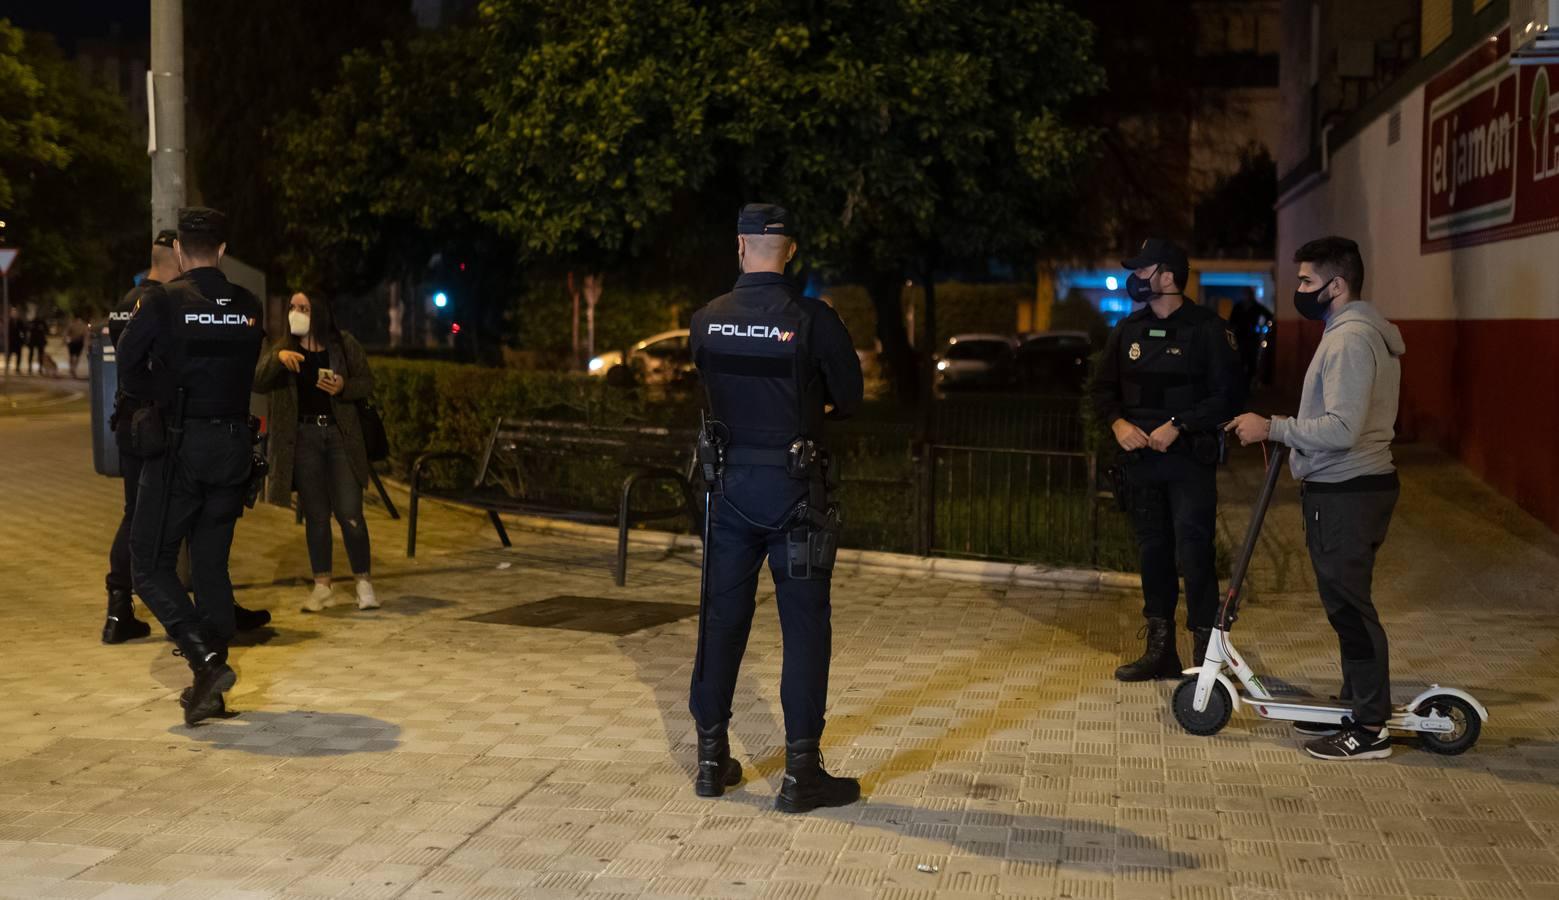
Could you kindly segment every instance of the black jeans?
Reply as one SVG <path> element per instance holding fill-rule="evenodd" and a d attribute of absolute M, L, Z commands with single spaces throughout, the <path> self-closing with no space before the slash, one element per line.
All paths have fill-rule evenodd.
<path fill-rule="evenodd" d="M 1336 492 L 1324 492 L 1305 487 L 1302 502 L 1306 541 L 1324 610 L 1339 639 L 1343 681 L 1339 697 L 1351 703 L 1354 721 L 1371 726 L 1382 725 L 1392 716 L 1388 640 L 1371 597 L 1373 565 L 1378 551 L 1385 539 L 1400 489 Z"/>
<path fill-rule="evenodd" d="M 305 519 L 308 551 L 313 573 L 317 575 L 330 574 L 332 567 L 333 540 L 330 523 L 333 514 L 339 524 L 352 571 L 356 575 L 368 575 L 371 564 L 369 536 L 363 513 L 363 487 L 352 470 L 350 457 L 338 426 L 299 423 L 294 459 L 294 480 Z"/>
<path fill-rule="evenodd" d="M 1218 604 L 1215 564 L 1216 466 L 1197 462 L 1188 453 L 1176 446 L 1167 453 L 1145 450 L 1123 456 L 1121 462 L 1129 484 L 1130 517 L 1139 547 L 1145 617 L 1173 620 L 1179 592 L 1179 574 L 1184 573 L 1187 629 L 1210 628 L 1215 622 Z"/>
<path fill-rule="evenodd" d="M 759 526 L 784 524 L 796 504 L 805 496 L 807 485 L 776 467 L 728 466 L 722 495 L 717 495 L 712 509 L 705 622 L 701 623 L 704 641 L 701 679 L 695 666 L 689 706 L 696 724 L 709 729 L 730 720 L 736 682 L 752 624 L 759 574 L 767 558 L 776 590 L 783 648 L 780 692 L 787 742 L 822 737 L 831 651 L 831 583 L 827 577 L 799 580 L 789 578 L 785 531 Z"/>
<path fill-rule="evenodd" d="M 130 539 L 134 590 L 176 641 L 195 633 L 225 645 L 234 633 L 234 595 L 227 568 L 236 520 L 241 516 L 251 467 L 251 441 L 247 424 L 241 421 L 187 420 L 183 440 L 170 466 L 167 456 L 143 461 Z M 191 575 L 198 606 L 192 604 L 177 574 L 178 545 L 187 539 L 190 545 Z"/>

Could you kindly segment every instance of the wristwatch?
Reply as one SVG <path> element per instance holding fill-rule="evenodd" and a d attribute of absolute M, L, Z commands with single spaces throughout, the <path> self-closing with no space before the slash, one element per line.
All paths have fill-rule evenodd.
<path fill-rule="evenodd" d="M 1172 416 L 1169 421 L 1169 424 L 1173 425 L 1179 431 L 1184 432 L 1187 426 L 1176 417 Z"/>

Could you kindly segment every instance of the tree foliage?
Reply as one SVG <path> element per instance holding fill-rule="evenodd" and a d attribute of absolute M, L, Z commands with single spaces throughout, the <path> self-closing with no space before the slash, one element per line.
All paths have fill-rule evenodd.
<path fill-rule="evenodd" d="M 717 72 L 713 62 L 722 16 L 709 5 L 687 0 L 624 0 L 562 4 L 545 0 L 491 0 L 483 5 L 484 56 L 482 102 L 491 120 L 478 129 L 474 166 L 497 201 L 483 217 L 537 257 L 579 260 L 599 270 L 643 246 L 646 231 L 671 212 L 679 192 L 698 188 L 715 167 L 715 152 L 707 122 Z"/>
<path fill-rule="evenodd" d="M 468 238 L 483 230 L 477 220 L 485 187 L 467 169 L 474 135 L 484 118 L 469 74 L 478 62 L 476 45 L 464 30 L 421 33 L 407 42 L 387 42 L 374 49 L 357 51 L 344 58 L 336 84 L 318 97 L 316 111 L 291 115 L 278 130 L 281 171 L 280 205 L 294 249 L 289 258 L 295 272 L 333 288 L 358 291 L 387 276 L 396 278 L 415 275 L 447 241 Z"/>
<path fill-rule="evenodd" d="M 63 307 L 81 305 L 102 308 L 126 285 L 125 273 L 144 265 L 149 242 L 143 214 L 149 191 L 149 168 L 135 122 L 119 97 L 89 84 L 75 66 L 66 61 L 49 37 L 25 34 L 0 19 L 0 218 L 6 221 L 7 242 L 24 250 L 13 279 L 13 299 L 53 300 Z"/>
<path fill-rule="evenodd" d="M 287 223 L 279 208 L 279 195 L 287 177 L 297 172 L 277 145 L 277 125 L 292 113 L 311 108 L 314 93 L 336 82 L 343 56 L 356 49 L 377 46 L 386 38 L 409 35 L 414 25 L 406 0 L 203 0 L 186 4 L 186 81 L 191 180 L 200 200 L 230 213 L 232 253 L 277 274 Z"/>

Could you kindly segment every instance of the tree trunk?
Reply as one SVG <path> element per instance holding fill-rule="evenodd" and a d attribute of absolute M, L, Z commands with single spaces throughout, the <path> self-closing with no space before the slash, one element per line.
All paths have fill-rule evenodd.
<path fill-rule="evenodd" d="M 603 276 L 599 274 L 588 274 L 583 281 L 583 295 L 587 305 L 587 353 L 590 359 L 595 357 L 595 310 L 603 290 Z"/>
<path fill-rule="evenodd" d="M 905 325 L 902 298 L 904 278 L 899 271 L 883 270 L 868 275 L 866 286 L 876 314 L 876 333 L 881 349 L 880 357 L 885 376 L 896 399 L 906 406 L 913 406 L 917 403 L 919 381 L 915 349 L 911 346 Z"/>

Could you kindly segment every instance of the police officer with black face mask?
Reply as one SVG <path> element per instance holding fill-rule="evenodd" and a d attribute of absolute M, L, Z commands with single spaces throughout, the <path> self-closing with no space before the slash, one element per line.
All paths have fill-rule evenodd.
<path fill-rule="evenodd" d="M 828 494 L 833 472 L 822 440 L 824 418 L 844 418 L 856 412 L 862 400 L 863 378 L 850 336 L 836 313 L 823 302 L 802 296 L 783 272 L 796 250 L 795 231 L 788 212 L 778 206 L 750 203 L 738 214 L 738 253 L 742 274 L 732 290 L 693 314 L 690 346 L 707 392 L 710 416 L 700 442 L 700 461 L 710 495 L 700 632 L 689 705 L 698 731 L 698 770 L 694 788 L 700 796 L 717 797 L 742 779 L 741 765 L 730 756 L 727 733 L 738 671 L 751 628 L 758 577 L 766 559 L 774 580 L 783 638 L 781 690 L 787 745 L 786 772 L 775 808 L 788 813 L 849 804 L 860 798 L 859 782 L 826 773 L 820 752 L 831 650 L 830 581 L 840 517 Z"/>
<path fill-rule="evenodd" d="M 1144 602 L 1146 645 L 1143 656 L 1117 669 L 1115 677 L 1124 682 L 1181 676 L 1182 667 L 1174 635 L 1178 559 L 1186 590 L 1186 628 L 1194 633 L 1194 661 L 1201 664 L 1218 608 L 1214 542 L 1216 502 L 1215 470 L 1222 454 L 1220 427 L 1242 409 L 1245 389 L 1234 337 L 1217 314 L 1182 295 L 1190 271 L 1185 251 L 1168 240 L 1150 239 L 1122 266 L 1133 271 L 1127 281 L 1128 296 L 1142 306 L 1110 332 L 1092 396 L 1099 420 L 1110 427 L 1121 451 L 1112 473 L 1119 502 L 1129 514 L 1139 546 Z"/>
<path fill-rule="evenodd" d="M 222 694 L 233 686 L 237 676 L 227 664 L 227 646 L 235 630 L 233 593 L 227 564 L 235 524 L 242 512 L 251 475 L 252 433 L 248 420 L 250 389 L 263 335 L 261 304 L 249 291 L 230 283 L 217 266 L 226 248 L 226 217 L 215 209 L 182 208 L 174 248 L 184 274 L 145 293 L 117 345 L 120 365 L 134 377 L 155 385 L 155 404 L 138 410 L 131 425 L 132 439 L 144 461 L 131 533 L 132 567 L 136 592 L 160 620 L 194 674 L 193 684 L 182 698 L 185 724 L 192 725 L 223 710 Z M 176 573 L 178 547 L 187 538 L 190 544 L 191 570 L 198 606 L 190 601 Z"/>
<path fill-rule="evenodd" d="M 110 568 L 105 580 L 108 597 L 108 611 L 102 635 L 103 644 L 116 644 L 149 636 L 151 626 L 135 617 L 133 610 L 130 535 L 135 509 L 142 460 L 130 445 L 130 426 L 135 410 L 154 403 L 158 395 L 155 377 L 147 371 L 133 372 L 120 370 L 113 414 L 110 419 L 119 455 L 124 494 L 123 514 L 110 549 Z M 110 312 L 104 334 L 110 343 L 116 345 L 143 296 L 156 287 L 172 280 L 181 273 L 174 248 L 177 232 L 170 228 L 159 232 L 152 245 L 150 269 L 140 283 L 131 289 Z M 263 610 L 249 610 L 235 604 L 235 623 L 239 631 L 253 630 L 269 623 L 270 613 Z"/>

